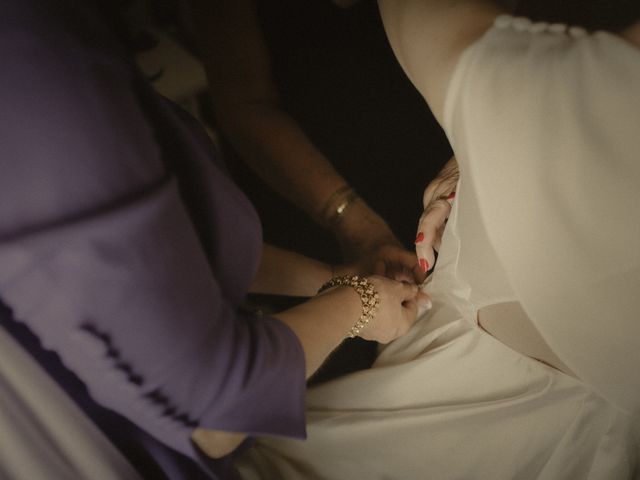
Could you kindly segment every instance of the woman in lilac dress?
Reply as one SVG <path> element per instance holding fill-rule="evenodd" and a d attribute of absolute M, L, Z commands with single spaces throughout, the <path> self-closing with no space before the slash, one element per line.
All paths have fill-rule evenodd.
<path fill-rule="evenodd" d="M 311 296 L 336 273 L 351 273 L 289 252 L 262 246 L 260 223 L 250 203 L 228 178 L 203 130 L 181 111 L 153 92 L 134 67 L 109 23 L 109 7 L 75 0 L 56 2 L 33 0 L 5 4 L 0 21 L 0 47 L 4 65 L 0 80 L 0 281 L 3 327 L 33 356 L 145 476 L 176 478 L 231 476 L 226 459 L 247 436 L 270 435 L 304 438 L 304 381 L 349 332 L 385 343 L 406 332 L 416 318 L 418 287 L 375 276 L 367 281 L 378 294 L 375 318 L 363 328 L 352 328 L 363 311 L 361 301 L 372 295 L 341 285 L 297 307 L 267 318 L 244 312 L 240 306 L 247 291 Z M 55 434 L 36 430 L 32 433 L 48 445 L 55 461 L 32 452 L 32 463 L 64 464 L 68 459 Z M 197 445 L 205 440 L 208 456 L 224 459 L 212 465 Z M 42 407 L 34 407 L 33 416 L 43 415 Z M 14 459 L 14 472 L 20 472 L 19 459 Z"/>

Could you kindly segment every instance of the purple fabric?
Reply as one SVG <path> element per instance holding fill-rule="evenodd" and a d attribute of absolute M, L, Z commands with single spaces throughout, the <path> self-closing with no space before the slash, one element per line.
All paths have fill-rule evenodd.
<path fill-rule="evenodd" d="M 161 98 L 153 94 L 130 65 L 104 25 L 83 11 L 83 2 L 11 1 L 0 17 L 0 56 L 3 60 L 0 89 L 0 298 L 13 310 L 15 318 L 23 322 L 82 379 L 97 402 L 121 414 L 170 447 L 197 459 L 189 437 L 195 425 L 252 434 L 304 437 L 304 356 L 294 332 L 277 320 L 241 313 L 238 308 L 256 271 L 261 251 L 261 229 L 253 207 L 212 160 L 212 147 L 197 130 Z"/>

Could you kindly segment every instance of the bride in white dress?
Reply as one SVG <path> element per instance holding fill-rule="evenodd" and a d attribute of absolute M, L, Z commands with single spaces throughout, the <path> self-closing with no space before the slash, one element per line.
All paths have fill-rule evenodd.
<path fill-rule="evenodd" d="M 386 0 L 380 3 L 382 15 L 393 49 L 410 79 L 424 96 L 449 137 L 459 163 L 460 177 L 435 270 L 426 288 L 434 304 L 407 335 L 384 348 L 372 368 L 315 387 L 307 393 L 308 440 L 262 439 L 243 459 L 239 468 L 245 479 L 622 479 L 637 476 L 640 421 L 640 152 L 640 22 L 618 35 L 510 17 L 486 1 Z M 429 207 L 420 228 L 429 233 L 441 226 L 430 224 L 437 201 Z M 434 242 L 429 234 L 420 255 Z"/>

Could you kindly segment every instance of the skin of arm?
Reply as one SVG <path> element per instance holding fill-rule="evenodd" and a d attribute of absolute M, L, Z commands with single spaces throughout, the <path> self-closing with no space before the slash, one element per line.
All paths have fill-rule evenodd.
<path fill-rule="evenodd" d="M 379 4 L 383 22 L 393 50 L 406 73 L 428 102 L 435 116 L 441 124 L 446 92 L 453 70 L 463 51 L 489 28 L 498 14 L 505 13 L 498 5 L 482 0 L 457 1 L 453 0 L 380 0 Z M 424 203 L 425 211 L 419 225 L 417 250 L 418 256 L 427 260 L 431 266 L 434 259 L 433 246 L 437 251 L 442 231 L 451 206 L 445 202 L 434 200 L 456 187 L 436 178 L 425 191 Z M 620 33 L 621 37 L 635 46 L 640 46 L 640 21 Z M 438 45 L 426 52 L 425 45 Z M 438 191 L 442 185 L 444 190 Z"/>
<path fill-rule="evenodd" d="M 348 183 L 313 144 L 293 118 L 282 107 L 272 75 L 270 60 L 259 24 L 254 0 L 190 0 L 199 40 L 201 57 L 208 75 L 211 93 L 217 118 L 222 129 L 244 160 L 273 188 L 321 224 L 327 224 L 327 202 L 338 189 Z M 330 227 L 342 246 L 348 260 L 361 259 L 363 270 L 389 275 L 404 269 L 420 283 L 424 278 L 412 253 L 405 251 L 384 220 L 360 198 L 348 205 L 340 222 Z M 392 266 L 387 273 L 386 265 Z"/>
<path fill-rule="evenodd" d="M 265 147 L 271 145 L 291 156 L 294 162 L 276 173 L 273 183 L 293 172 L 294 165 L 302 158 L 294 154 L 295 147 L 274 134 L 275 125 L 295 127 L 295 123 L 278 109 L 276 92 L 270 77 L 268 61 L 255 19 L 255 12 L 248 24 L 242 8 L 254 7 L 246 0 L 236 2 L 217 2 L 216 7 L 227 8 L 226 14 L 240 15 L 234 20 L 199 26 L 201 31 L 214 32 L 207 39 L 208 50 L 203 52 L 205 58 L 218 60 L 208 65 L 208 70 L 217 67 L 221 74 L 212 83 L 214 102 L 223 94 L 223 106 L 216 106 L 223 126 L 231 137 L 244 138 L 246 143 L 236 140 L 238 151 L 254 158 L 265 155 L 279 165 L 277 157 L 269 157 Z M 462 5 L 445 1 L 421 2 L 414 0 L 399 2 L 390 0 L 379 3 L 383 19 L 400 16 L 403 27 L 420 36 L 427 44 L 442 45 L 443 52 L 427 60 L 406 43 L 406 38 L 416 39 L 411 35 L 401 35 L 398 30 L 388 28 L 387 33 L 398 59 L 411 79 L 424 77 L 425 71 L 411 71 L 410 66 L 432 70 L 426 75 L 425 90 L 432 92 L 426 97 L 437 118 L 441 120 L 445 92 L 453 67 L 463 49 L 489 27 L 499 10 L 489 4 L 466 2 Z M 311 375 L 341 340 L 361 308 L 358 296 L 351 289 L 339 288 L 276 316 L 292 328 L 298 337 L 305 351 L 307 377 Z M 247 437 L 243 434 L 212 430 L 196 429 L 192 438 L 204 452 L 215 458 L 228 454 Z M 240 24 L 239 32 L 244 31 L 245 42 L 261 53 L 257 60 L 262 66 L 262 76 L 253 71 L 251 64 L 252 53 L 230 43 L 228 28 Z M 336 172 L 337 183 L 312 190 L 324 192 L 311 203 L 298 200 L 309 214 L 343 183 Z M 225 67 L 237 60 L 236 66 L 249 77 L 244 79 L 257 90 L 243 100 L 242 82 Z M 271 281 L 266 271 L 259 274 L 254 285 L 255 291 L 264 290 Z M 312 159 L 314 149 L 299 129 L 294 128 L 294 139 L 305 142 Z M 240 90 L 225 93 L 220 78 L 231 77 L 228 81 Z M 251 140 L 251 129 L 257 127 L 263 134 L 263 144 Z M 266 251 L 265 267 L 278 258 L 283 252 Z M 216 16 L 209 6 L 208 13 L 196 18 L 204 19 Z M 454 28 L 459 16 L 467 19 L 460 28 Z M 311 198 L 309 192 L 297 190 L 303 198 Z M 341 309 L 330 308 L 335 300 L 340 301 Z M 322 267 L 316 265 L 313 269 L 321 276 Z M 243 110 L 252 120 L 241 118 Z M 310 168 L 305 162 L 300 162 L 299 167 Z M 332 169 L 328 161 L 324 160 L 325 167 Z M 227 33 L 220 38 L 220 34 L 226 27 Z M 397 18 L 391 23 L 398 25 Z M 470 30 L 465 31 L 465 24 Z"/>
<path fill-rule="evenodd" d="M 252 293 L 306 297 L 314 296 L 322 285 L 330 280 L 332 276 L 352 272 L 357 273 L 347 267 L 343 267 L 335 269 L 329 265 L 294 252 L 288 251 L 265 243 L 263 250 L 261 262 L 258 271 L 250 289 Z"/>
<path fill-rule="evenodd" d="M 438 121 L 442 124 L 445 95 L 454 68 L 463 51 L 491 26 L 495 17 L 504 12 L 494 5 L 485 1 L 428 0 L 424 1 L 412 0 L 399 1 L 389 0 L 379 0 L 383 21 L 393 49 L 408 76 L 428 102 Z M 528 318 L 519 304 L 488 305 L 478 312 L 478 323 L 487 332 L 514 350 L 542 361 L 572 376 L 576 376 L 553 351 Z M 417 248 L 436 246 L 450 209 L 446 202 L 438 200 L 431 202 L 435 185 L 425 191 L 425 215 L 419 227 L 425 232 L 424 245 Z M 620 37 L 636 47 L 640 46 L 640 22 L 636 21 L 633 25 L 619 33 Z M 432 50 L 424 46 L 438 45 Z"/>
<path fill-rule="evenodd" d="M 289 200 L 300 206 L 315 219 L 322 214 L 320 210 L 331 194 L 346 182 L 335 170 L 329 161 L 318 151 L 295 121 L 281 106 L 279 96 L 272 76 L 270 60 L 258 21 L 254 0 L 191 0 L 198 33 L 202 59 L 208 74 L 211 93 L 216 114 L 221 127 L 241 155 L 261 177 Z"/>
<path fill-rule="evenodd" d="M 462 52 L 485 32 L 492 24 L 496 16 L 506 12 L 493 3 L 482 0 L 407 0 L 403 1 L 391 0 L 379 0 L 379 6 L 386 33 L 396 57 L 412 82 L 425 98 L 438 122 L 442 125 L 445 96 L 452 73 Z M 426 51 L 425 45 L 432 45 L 435 47 Z"/>
<path fill-rule="evenodd" d="M 299 340 L 304 352 L 306 377 L 308 378 L 317 370 L 327 357 L 341 342 L 362 311 L 361 297 L 350 287 L 337 287 L 315 297 L 304 303 L 273 316 L 289 326 Z M 393 281 L 380 276 L 369 278 L 380 294 L 380 308 L 373 321 L 363 331 L 364 338 L 378 340 L 385 343 L 406 333 L 416 318 L 418 304 L 428 299 L 419 291 L 417 286 Z M 247 436 L 242 433 L 197 428 L 192 435 L 192 439 L 204 453 L 214 458 L 219 458 L 232 452 Z"/>
<path fill-rule="evenodd" d="M 354 267 L 347 265 L 333 267 L 299 254 L 265 244 L 260 266 L 250 292 L 314 297 L 308 301 L 273 316 L 289 326 L 300 342 L 304 351 L 306 379 L 310 377 L 341 342 L 362 311 L 361 299 L 352 287 L 334 288 L 320 295 L 316 295 L 319 288 L 333 276 L 359 272 Z M 416 317 L 417 304 L 426 300 L 418 290 L 417 286 L 403 284 L 378 277 L 372 280 L 381 294 L 380 303 L 384 306 L 379 323 L 383 325 L 382 332 L 369 332 L 378 329 L 373 325 L 365 332 L 374 335 L 371 339 L 387 341 L 405 332 Z M 240 433 L 198 428 L 193 432 L 192 439 L 204 453 L 213 458 L 219 458 L 229 454 L 243 442 L 247 435 Z M 394 291 L 392 297 L 384 293 Z"/>
<path fill-rule="evenodd" d="M 359 296 L 352 289 L 343 287 L 326 293 L 303 304 L 275 316 L 285 323 L 293 330 L 303 347 L 305 354 L 306 378 L 310 377 L 330 353 L 344 339 L 344 334 L 358 316 L 361 308 Z M 326 264 L 296 253 L 265 244 L 263 250 L 260 266 L 250 289 L 251 293 L 257 293 L 311 297 L 315 295 L 320 287 L 334 275 L 340 275 L 348 273 L 350 269 L 346 267 L 335 269 Z M 231 453 L 247 438 L 247 434 L 199 428 L 192 433 L 192 440 L 204 453 L 213 458 L 220 458 Z M 335 309 L 335 301 L 340 302 L 341 308 Z"/>
<path fill-rule="evenodd" d="M 463 51 L 489 29 L 497 16 L 507 12 L 495 3 L 484 0 L 379 0 L 379 6 L 386 32 L 393 50 L 400 63 L 410 79 L 425 98 L 438 121 L 442 125 L 445 98 L 449 82 L 454 69 Z M 621 32 L 621 37 L 635 45 L 640 47 L 640 21 Z M 426 52 L 425 45 L 438 45 Z"/>
<path fill-rule="evenodd" d="M 344 339 L 345 333 L 351 327 L 361 311 L 361 303 L 358 294 L 352 289 L 348 287 L 340 287 L 330 291 L 298 306 L 274 316 L 288 325 L 295 333 L 303 347 L 305 353 L 306 371 L 306 379 L 311 376 L 333 350 Z M 192 439 L 204 453 L 213 458 L 220 458 L 231 453 L 235 449 L 246 439 L 247 435 L 242 433 L 197 428 L 192 435 Z M 335 308 L 337 303 L 341 308 Z"/>
<path fill-rule="evenodd" d="M 330 265 L 295 252 L 279 248 L 268 244 L 264 244 L 261 261 L 258 271 L 250 288 L 251 293 L 305 297 L 314 297 L 321 286 L 335 276 L 341 276 L 349 274 L 365 275 L 369 274 L 371 270 L 363 269 L 360 264 L 353 264 Z"/>

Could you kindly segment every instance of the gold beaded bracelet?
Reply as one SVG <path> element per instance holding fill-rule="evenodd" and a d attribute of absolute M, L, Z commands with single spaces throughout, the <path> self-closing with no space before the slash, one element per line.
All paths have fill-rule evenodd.
<path fill-rule="evenodd" d="M 322 286 L 317 293 L 319 293 L 336 286 L 351 286 L 359 294 L 362 305 L 362 313 L 360 317 L 348 333 L 348 338 L 353 338 L 359 335 L 362 330 L 373 318 L 379 306 L 379 295 L 375 288 L 366 278 L 355 275 L 346 275 L 333 278 Z"/>

